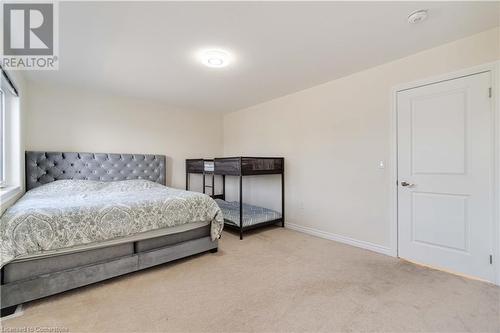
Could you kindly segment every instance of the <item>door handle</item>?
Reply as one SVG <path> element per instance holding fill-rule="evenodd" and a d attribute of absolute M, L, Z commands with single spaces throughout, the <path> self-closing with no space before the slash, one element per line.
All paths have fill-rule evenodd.
<path fill-rule="evenodd" d="M 405 181 L 402 181 L 401 184 L 401 186 L 406 187 L 411 187 L 415 186 L 415 184 L 409 183 Z"/>

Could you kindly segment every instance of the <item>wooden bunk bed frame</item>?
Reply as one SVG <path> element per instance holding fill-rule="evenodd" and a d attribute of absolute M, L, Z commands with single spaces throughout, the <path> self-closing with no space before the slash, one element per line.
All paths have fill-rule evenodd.
<path fill-rule="evenodd" d="M 205 182 L 205 177 L 207 174 L 212 176 L 212 198 L 219 199 L 225 200 L 225 177 L 230 176 L 239 177 L 239 225 L 236 225 L 226 220 L 225 226 L 239 231 L 240 240 L 243 239 L 244 232 L 249 230 L 280 223 L 283 228 L 285 225 L 285 197 L 284 158 L 280 157 L 224 157 L 226 158 L 204 159 L 190 159 L 186 160 L 186 190 L 189 190 L 189 173 L 203 174 L 203 193 L 205 193 L 205 188 L 208 187 Z M 243 226 L 243 177 L 247 176 L 266 175 L 271 175 L 273 174 L 281 175 L 281 217 L 279 218 L 247 226 Z M 216 174 L 222 176 L 222 194 L 215 194 L 215 178 Z M 205 171 L 205 163 L 214 161 L 214 171 Z"/>

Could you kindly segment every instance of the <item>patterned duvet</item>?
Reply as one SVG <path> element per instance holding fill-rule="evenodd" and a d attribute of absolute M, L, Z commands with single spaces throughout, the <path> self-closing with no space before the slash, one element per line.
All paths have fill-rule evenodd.
<path fill-rule="evenodd" d="M 129 180 L 113 182 L 106 182 L 83 180 L 59 180 L 28 191 L 19 201 L 7 210 L 0 220 L 0 267 L 22 255 L 35 254 L 50 250 L 68 248 L 79 245 L 88 244 L 124 237 L 148 231 L 180 225 L 192 222 L 211 222 L 211 240 L 219 239 L 224 224 L 222 213 L 215 201 L 205 194 L 173 189 L 147 180 Z"/>

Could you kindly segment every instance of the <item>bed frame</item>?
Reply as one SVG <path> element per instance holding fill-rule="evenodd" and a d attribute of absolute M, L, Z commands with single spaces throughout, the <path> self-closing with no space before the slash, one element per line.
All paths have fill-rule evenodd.
<path fill-rule="evenodd" d="M 1 268 L 1 315 L 5 316 L 13 313 L 19 304 L 41 298 L 157 265 L 204 252 L 217 252 L 218 242 L 210 239 L 210 225 L 187 231 L 163 236 L 73 253 L 9 263 Z M 29 151 L 25 153 L 26 165 L 26 189 L 29 190 L 53 181 L 63 179 L 82 179 L 108 181 L 114 181 L 130 179 L 146 179 L 166 185 L 166 157 L 162 155 L 60 152 L 37 152 Z"/>
<path fill-rule="evenodd" d="M 284 167 L 284 158 L 280 157 L 227 157 L 223 158 L 214 158 L 214 173 L 217 175 L 222 175 L 224 179 L 227 176 L 232 176 L 239 177 L 239 226 L 226 221 L 225 226 L 239 231 L 240 240 L 242 240 L 244 232 L 250 230 L 280 223 L 282 227 L 285 227 L 285 190 Z M 243 226 L 243 176 L 255 176 L 257 175 L 281 175 L 281 218 L 271 220 L 248 226 Z M 225 200 L 225 186 L 223 187 L 223 200 Z M 226 181 L 223 181 L 224 186 Z"/>
<path fill-rule="evenodd" d="M 224 157 L 226 158 L 204 159 L 186 159 L 186 190 L 189 190 L 189 175 L 192 173 L 197 174 L 201 174 L 203 178 L 203 193 L 205 193 L 205 188 L 208 187 L 212 189 L 212 198 L 217 199 L 226 200 L 226 176 L 230 176 L 239 177 L 239 224 L 237 225 L 225 219 L 225 227 L 238 231 L 241 241 L 246 231 L 272 225 L 280 224 L 285 228 L 285 189 L 284 166 L 284 157 Z M 257 175 L 281 175 L 281 218 L 265 221 L 254 225 L 243 226 L 243 176 L 255 176 Z M 222 176 L 222 194 L 215 194 L 215 175 Z M 208 171 L 204 168 L 207 162 L 214 162 L 213 171 Z M 212 179 L 212 185 L 206 186 L 205 179 L 205 175 L 211 175 Z"/>

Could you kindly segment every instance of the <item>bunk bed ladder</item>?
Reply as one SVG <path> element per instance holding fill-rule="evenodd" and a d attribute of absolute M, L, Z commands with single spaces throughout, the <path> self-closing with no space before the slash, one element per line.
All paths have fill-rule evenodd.
<path fill-rule="evenodd" d="M 203 178 L 203 193 L 206 194 L 206 188 L 211 188 L 212 196 L 216 195 L 215 194 L 215 175 L 214 173 L 206 173 L 204 171 L 202 176 Z M 208 174 L 209 175 L 211 174 L 212 176 L 212 183 L 208 185 L 206 184 L 206 180 L 205 176 Z"/>

